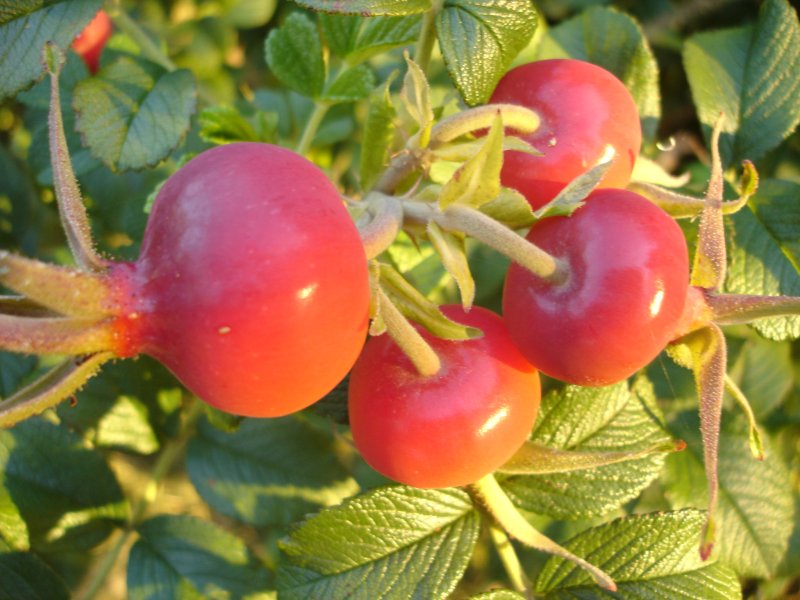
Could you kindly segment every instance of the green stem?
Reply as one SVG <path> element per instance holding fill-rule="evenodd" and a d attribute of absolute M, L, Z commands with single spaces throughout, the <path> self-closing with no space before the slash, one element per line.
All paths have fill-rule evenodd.
<path fill-rule="evenodd" d="M 298 154 L 305 155 L 311 147 L 313 142 L 314 137 L 321 123 L 330 107 L 328 103 L 317 101 L 303 131 L 301 138 L 297 146 L 296 151 Z"/>
<path fill-rule="evenodd" d="M 440 359 L 422 336 L 400 312 L 385 292 L 378 286 L 377 291 L 380 314 L 384 321 L 389 335 L 413 363 L 419 373 L 424 377 L 432 376 L 439 372 L 441 365 Z"/>
<path fill-rule="evenodd" d="M 160 482 L 182 455 L 186 445 L 194 432 L 196 423 L 204 408 L 201 402 L 193 400 L 185 414 L 180 434 L 167 445 L 159 456 L 152 470 L 144 492 L 133 507 L 129 524 L 125 529 L 118 532 L 118 536 L 112 548 L 106 553 L 79 600 L 92 600 L 103 587 L 121 552 L 143 517 L 148 507 L 156 498 Z"/>
<path fill-rule="evenodd" d="M 489 528 L 491 538 L 514 590 L 522 594 L 527 598 L 532 598 L 532 586 L 531 582 L 524 571 L 514 548 L 509 538 L 503 530 L 492 523 Z"/>
<path fill-rule="evenodd" d="M 99 353 L 79 359 L 69 358 L 58 365 L 33 382 L 6 399 L 0 402 L 0 427 L 10 427 L 27 418 L 39 414 L 45 410 L 53 407 L 79 390 L 89 378 L 95 374 L 103 363 L 113 358 L 112 353 Z"/>
<path fill-rule="evenodd" d="M 520 513 L 491 473 L 475 483 L 468 486 L 468 490 L 476 501 L 485 509 L 502 529 L 513 538 L 532 548 L 557 556 L 574 563 L 587 571 L 602 588 L 615 592 L 617 588 L 613 580 L 603 571 L 585 560 L 573 554 L 535 529 Z"/>
<path fill-rule="evenodd" d="M 505 128 L 519 134 L 528 134 L 537 130 L 540 124 L 540 117 L 536 112 L 521 106 L 509 104 L 491 104 L 473 108 L 459 112 L 443 119 L 431 129 L 431 143 L 432 147 L 450 142 L 464 135 L 491 127 L 499 113 Z"/>
<path fill-rule="evenodd" d="M 130 18 L 120 5 L 119 0 L 113 0 L 107 3 L 107 11 L 115 26 L 121 31 L 131 38 L 139 47 L 144 57 L 169 71 L 173 71 L 177 69 L 177 65 L 155 44 L 151 38 L 141 27 L 137 22 Z"/>
<path fill-rule="evenodd" d="M 372 216 L 371 220 L 365 225 L 359 227 L 359 232 L 368 259 L 375 258 L 390 246 L 394 241 L 401 228 L 403 220 L 403 211 L 401 202 L 398 198 L 373 191 L 365 200 L 368 204 L 368 210 Z"/>
<path fill-rule="evenodd" d="M 55 191 L 62 225 L 72 254 L 79 268 L 89 271 L 101 271 L 105 269 L 105 262 L 95 251 L 90 224 L 71 163 L 63 123 L 60 99 L 59 76 L 64 60 L 64 53 L 49 41 L 45 46 L 44 56 L 51 82 L 50 107 L 48 120 L 49 143 Z"/>
<path fill-rule="evenodd" d="M 432 8 L 425 13 L 423 17 L 420 36 L 415 47 L 413 59 L 423 72 L 427 72 L 435 40 L 436 40 L 435 23 L 436 18 L 441 8 L 437 0 Z"/>
<path fill-rule="evenodd" d="M 563 284 L 569 278 L 569 267 L 567 263 L 547 253 L 512 230 L 476 209 L 465 205 L 454 204 L 441 211 L 433 204 L 417 202 L 405 202 L 404 207 L 407 217 L 427 223 L 431 219 L 446 230 L 464 233 L 501 253 L 528 270 L 535 275 L 554 284 Z"/>

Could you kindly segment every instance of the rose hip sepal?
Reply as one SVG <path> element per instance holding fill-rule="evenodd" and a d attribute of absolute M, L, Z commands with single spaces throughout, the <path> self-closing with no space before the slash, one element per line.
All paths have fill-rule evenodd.
<path fill-rule="evenodd" d="M 99 67 L 100 56 L 106 43 L 111 35 L 112 29 L 112 24 L 108 15 L 104 10 L 100 10 L 84 29 L 78 35 L 73 42 L 72 47 L 75 52 L 82 57 L 88 68 L 92 74 L 96 73 Z"/>
<path fill-rule="evenodd" d="M 107 261 L 97 272 L 75 271 L 9 255 L 0 256 L 2 283 L 42 305 L 61 312 L 64 317 L 2 316 L 0 343 L 5 350 L 83 356 L 101 352 L 124 358 L 147 353 L 162 362 L 198 397 L 225 412 L 254 417 L 274 417 L 297 411 L 318 400 L 343 379 L 355 361 L 366 338 L 369 316 L 369 281 L 367 263 L 358 232 L 336 190 L 319 168 L 290 150 L 267 144 L 235 143 L 204 151 L 172 175 L 159 191 L 146 227 L 139 259 L 127 263 Z"/>
<path fill-rule="evenodd" d="M 641 128 L 636 104 L 624 84 L 607 70 L 587 62 L 573 59 L 552 59 L 529 63 L 510 70 L 500 81 L 490 99 L 491 103 L 517 104 L 536 111 L 542 122 L 533 133 L 518 136 L 544 154 L 540 156 L 513 150 L 505 151 L 501 178 L 503 185 L 517 190 L 525 196 L 535 210 L 552 200 L 571 181 L 599 163 L 614 160 L 612 165 L 599 184 L 600 188 L 623 188 L 627 186 L 641 146 Z"/>
<path fill-rule="evenodd" d="M 653 360 L 672 338 L 683 311 L 689 280 L 688 254 L 685 239 L 678 225 L 664 211 L 637 194 L 623 190 L 603 189 L 589 194 L 586 204 L 569 217 L 553 217 L 537 222 L 526 238 L 546 252 L 566 263 L 568 275 L 563 283 L 554 283 L 536 276 L 514 263 L 509 267 L 503 294 L 503 315 L 512 337 L 525 357 L 545 374 L 569 383 L 594 386 L 611 384 L 627 377 Z"/>
<path fill-rule="evenodd" d="M 468 314 L 459 306 L 445 306 L 442 311 L 451 319 L 482 330 L 484 337 L 459 341 L 444 340 L 421 330 L 422 335 L 439 357 L 442 366 L 436 375 L 421 376 L 412 362 L 386 334 L 369 340 L 351 373 L 349 385 L 349 414 L 354 442 L 366 461 L 379 472 L 392 479 L 418 488 L 432 488 L 465 485 L 476 481 L 504 464 L 524 442 L 532 429 L 540 401 L 539 375 L 514 346 L 501 319 L 491 311 L 475 306 Z"/>

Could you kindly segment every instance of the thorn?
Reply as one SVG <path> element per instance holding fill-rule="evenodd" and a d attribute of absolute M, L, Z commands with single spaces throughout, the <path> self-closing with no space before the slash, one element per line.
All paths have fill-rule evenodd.
<path fill-rule="evenodd" d="M 70 408 L 74 408 L 78 404 L 78 400 L 77 396 L 73 394 L 69 398 L 69 406 Z"/>
<path fill-rule="evenodd" d="M 686 449 L 687 445 L 685 441 L 681 439 L 677 439 L 679 440 L 674 440 L 674 451 L 676 452 L 680 452 Z"/>

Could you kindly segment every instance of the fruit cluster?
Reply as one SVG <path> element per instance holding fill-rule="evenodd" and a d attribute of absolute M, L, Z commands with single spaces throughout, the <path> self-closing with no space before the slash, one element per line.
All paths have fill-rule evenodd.
<path fill-rule="evenodd" d="M 58 199 L 77 268 L 59 267 L 4 253 L 0 281 L 42 309 L 38 314 L 2 315 L 0 345 L 7 351 L 72 355 L 67 375 L 3 403 L 3 424 L 10 424 L 71 394 L 105 360 L 148 354 L 163 363 L 198 397 L 222 411 L 250 417 L 274 417 L 298 411 L 318 401 L 349 374 L 349 415 L 354 443 L 368 463 L 387 477 L 418 488 L 472 485 L 505 464 L 528 439 L 541 401 L 539 372 L 567 383 L 596 387 L 622 381 L 652 361 L 669 344 L 717 327 L 714 323 L 791 310 L 756 298 L 735 306 L 718 291 L 720 273 L 706 280 L 691 273 L 686 240 L 674 219 L 653 201 L 627 189 L 642 137 L 636 105 L 624 85 L 606 70 L 580 60 L 544 60 L 513 69 L 501 80 L 488 106 L 470 110 L 436 127 L 422 125 L 411 150 L 394 162 L 363 201 L 351 203 L 373 218 L 358 227 L 338 191 L 321 170 L 301 155 L 266 143 L 233 143 L 203 152 L 171 175 L 156 197 L 137 261 L 116 262 L 97 255 L 69 162 L 53 160 Z M 473 304 L 462 285 L 463 306 L 432 307 L 398 300 L 403 278 L 378 258 L 399 229 L 406 227 L 438 247 L 465 233 L 496 247 L 513 259 L 505 280 L 502 317 Z M 432 185 L 416 195 L 407 180 L 453 140 L 484 140 L 483 149 L 508 136 L 518 145 L 505 151 L 499 181 L 526 198 L 533 222 L 524 238 L 470 205 L 444 200 L 445 192 Z M 720 265 L 719 232 L 710 216 L 721 214 L 721 196 L 714 191 L 705 202 L 697 264 Z M 102 12 L 74 46 L 94 73 L 110 26 Z M 575 198 L 573 182 L 594 172 L 591 191 Z M 52 128 L 60 122 L 58 85 L 52 85 Z M 714 379 L 705 411 L 715 411 L 721 393 Z M 51 48 L 48 67 L 55 82 L 59 70 L 57 51 Z M 67 155 L 54 130 L 52 156 Z M 710 367 L 699 360 L 689 365 L 702 375 Z"/>

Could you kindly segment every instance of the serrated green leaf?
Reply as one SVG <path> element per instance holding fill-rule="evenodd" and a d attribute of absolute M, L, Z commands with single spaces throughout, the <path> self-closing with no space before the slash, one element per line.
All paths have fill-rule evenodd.
<path fill-rule="evenodd" d="M 0 539 L 0 600 L 69 600 L 70 594 L 64 583 L 50 567 L 35 555 L 30 553 L 16 552 L 5 546 Z"/>
<path fill-rule="evenodd" d="M 512 229 L 521 229 L 529 226 L 536 220 L 531 205 L 522 194 L 510 188 L 501 188 L 500 194 L 494 199 L 480 206 L 480 211 Z"/>
<path fill-rule="evenodd" d="M 205 141 L 216 144 L 222 144 L 243 141 L 261 141 L 253 126 L 236 108 L 226 105 L 207 107 L 201 111 L 198 117 L 200 128 L 199 135 Z"/>
<path fill-rule="evenodd" d="M 627 382 L 600 388 L 586 388 L 571 386 L 548 394 L 543 398 L 532 439 L 553 448 L 603 452 L 642 450 L 671 441 L 663 430 L 650 382 L 642 377 L 629 389 Z M 501 479 L 501 483 L 516 505 L 530 512 L 566 519 L 571 519 L 604 514 L 620 506 L 640 493 L 658 474 L 664 462 L 664 455 L 652 455 L 632 461 L 568 473 L 531 476 L 514 476 Z"/>
<path fill-rule="evenodd" d="M 338 0 L 293 0 L 299 5 L 305 8 L 321 12 L 350 15 L 358 15 L 363 17 L 385 15 L 406 15 L 424 12 L 431 8 L 431 0 L 349 0 L 345 2 Z"/>
<path fill-rule="evenodd" d="M 101 542 L 111 531 L 114 525 L 127 517 L 127 505 L 117 481 L 101 454 L 89 449 L 78 436 L 52 423 L 36 418 L 21 423 L 10 430 L 0 431 L 0 469 L 4 474 L 4 486 L 28 527 L 32 548 L 48 549 L 60 546 L 86 550 Z"/>
<path fill-rule="evenodd" d="M 759 189 L 747 206 L 730 217 L 728 224 L 730 235 L 728 254 L 729 265 L 725 287 L 729 293 L 800 296 L 800 239 L 797 234 L 800 224 L 800 185 L 789 181 L 767 180 L 761 182 Z M 753 324 L 754 328 L 766 337 L 775 340 L 795 339 L 800 337 L 800 316 L 756 320 Z"/>
<path fill-rule="evenodd" d="M 322 92 L 326 76 L 326 68 L 323 58 L 321 41 L 316 27 L 309 17 L 302 13 L 292 13 L 279 28 L 273 29 L 268 36 L 265 43 L 265 56 L 267 64 L 274 75 L 286 86 L 308 97 L 317 98 Z"/>
<path fill-rule="evenodd" d="M 496 198 L 500 192 L 500 173 L 503 163 L 503 128 L 501 116 L 498 114 L 480 150 L 460 167 L 445 185 L 439 198 L 439 207 L 443 210 L 453 204 L 462 204 L 476 208 Z"/>
<path fill-rule="evenodd" d="M 195 517 L 185 516 L 162 515 L 143 522 L 136 528 L 140 538 L 131 549 L 127 569 L 127 596 L 132 600 L 159 598 L 229 598 L 266 599 L 269 586 L 269 579 L 266 569 L 258 565 L 242 540 L 213 524 Z"/>
<path fill-rule="evenodd" d="M 537 14 L 530 0 L 445 0 L 442 10 L 436 17 L 435 25 L 441 51 L 451 78 L 468 106 L 485 103 L 514 58 L 529 42 L 536 27 Z"/>
<path fill-rule="evenodd" d="M 707 600 L 727 600 L 740 597 L 741 589 L 735 573 L 722 563 L 702 562 L 697 551 L 697 532 L 702 527 L 704 516 L 700 511 L 686 510 L 667 513 L 659 513 L 622 518 L 586 531 L 564 544 L 567 549 L 580 556 L 584 556 L 611 576 L 618 586 L 618 593 L 609 593 L 597 587 L 586 572 L 573 564 L 556 557 L 548 559 L 536 582 L 536 590 L 549 599 L 586 598 L 645 598 L 653 600 L 693 600 L 700 598 Z"/>
<path fill-rule="evenodd" d="M 316 597 L 334 600 L 341 598 L 362 598 L 366 600 L 421 598 L 434 600 L 448 597 L 463 574 L 473 550 L 479 529 L 479 517 L 466 493 L 458 489 L 426 490 L 397 486 L 381 488 L 346 501 L 341 505 L 324 511 L 306 521 L 281 546 L 287 560 L 281 562 L 278 573 L 278 591 L 281 598 L 287 600 Z"/>
<path fill-rule="evenodd" d="M 29 550 L 30 542 L 27 526 L 7 487 L 4 474 L 0 471 L 0 545 L 4 541 L 13 549 L 19 551 Z"/>
<path fill-rule="evenodd" d="M 366 191 L 371 188 L 385 168 L 395 131 L 394 121 L 396 113 L 389 89 L 391 78 L 371 94 L 361 147 L 360 166 L 361 188 Z"/>
<path fill-rule="evenodd" d="M 624 83 L 631 93 L 637 106 L 645 137 L 654 138 L 661 112 L 658 63 L 638 23 L 629 16 L 609 7 L 591 7 L 577 16 L 549 30 L 543 38 L 537 55 L 538 59 L 570 57 L 594 63 L 612 72 Z"/>
<path fill-rule="evenodd" d="M 176 148 L 189 129 L 191 116 L 195 108 L 197 92 L 194 77 L 189 70 L 182 69 L 170 72 L 155 64 L 129 56 L 121 56 L 116 61 L 102 68 L 96 76 L 82 81 L 75 87 L 73 104 L 77 114 L 76 127 L 94 156 L 114 170 L 140 169 L 157 164 Z"/>
<path fill-rule="evenodd" d="M 717 512 L 720 558 L 743 576 L 769 577 L 785 553 L 792 527 L 794 509 L 789 476 L 780 456 L 767 435 L 763 439 L 766 458 L 763 462 L 754 459 L 749 449 L 747 430 L 742 421 L 725 412 L 722 419 L 719 452 L 719 469 L 720 491 Z M 665 492 L 673 507 L 679 508 L 687 506 L 704 507 L 708 497 L 703 469 L 698 420 L 694 413 L 680 413 L 669 425 L 671 431 L 686 440 L 688 447 L 683 453 L 671 455 L 666 461 Z M 699 540 L 699 529 L 694 543 Z"/>
<path fill-rule="evenodd" d="M 364 64 L 349 68 L 338 74 L 334 80 L 325 88 L 321 99 L 331 103 L 354 102 L 369 96 L 375 85 L 375 77 L 371 68 Z"/>
<path fill-rule="evenodd" d="M 333 436 L 322 433 L 295 416 L 277 419 L 245 420 L 235 432 L 225 433 L 203 421 L 198 425 L 198 435 L 190 441 L 187 458 L 187 469 L 192 483 L 206 502 L 222 513 L 252 525 L 261 526 L 291 523 L 305 514 L 337 503 L 359 489 L 336 458 Z"/>
<path fill-rule="evenodd" d="M 475 294 L 475 284 L 470 271 L 463 237 L 443 230 L 431 220 L 427 227 L 428 238 L 438 253 L 444 266 L 456 282 L 460 290 L 462 305 L 466 311 L 472 307 Z"/>
<path fill-rule="evenodd" d="M 768 0 L 762 4 L 758 20 L 754 26 L 695 34 L 684 45 L 684 63 L 692 93 L 707 139 L 720 113 L 724 113 L 720 147 L 723 165 L 733 165 L 746 158 L 755 160 L 777 145 L 792 132 L 800 121 L 800 105 L 796 100 L 800 92 L 800 27 L 796 12 L 786 0 Z"/>
<path fill-rule="evenodd" d="M 347 54 L 347 59 L 350 64 L 356 64 L 367 60 L 373 56 L 390 50 L 397 47 L 414 43 L 419 36 L 421 19 L 419 15 L 397 17 L 377 17 L 368 19 L 359 33 L 351 49 Z"/>
<path fill-rule="evenodd" d="M 754 336 L 746 340 L 728 371 L 729 376 L 734 380 L 749 401 L 757 418 L 762 419 L 779 406 L 793 388 L 795 381 L 795 375 L 791 355 L 791 344 L 787 342 L 776 342 Z"/>
<path fill-rule="evenodd" d="M 470 600 L 526 600 L 524 595 L 508 590 L 493 590 L 491 591 L 485 592 L 471 597 Z"/>
<path fill-rule="evenodd" d="M 74 0 L 47 4 L 29 0 L 23 3 L 12 3 L 14 6 L 0 5 L 0 100 L 18 92 L 40 78 L 45 73 L 41 59 L 44 43 L 50 41 L 64 49 L 68 47 L 77 34 L 84 28 L 102 6 L 102 0 Z"/>
<path fill-rule="evenodd" d="M 359 16 L 320 13 L 318 19 L 327 46 L 333 53 L 345 58 L 351 51 L 354 48 L 359 31 L 364 20 Z"/>

